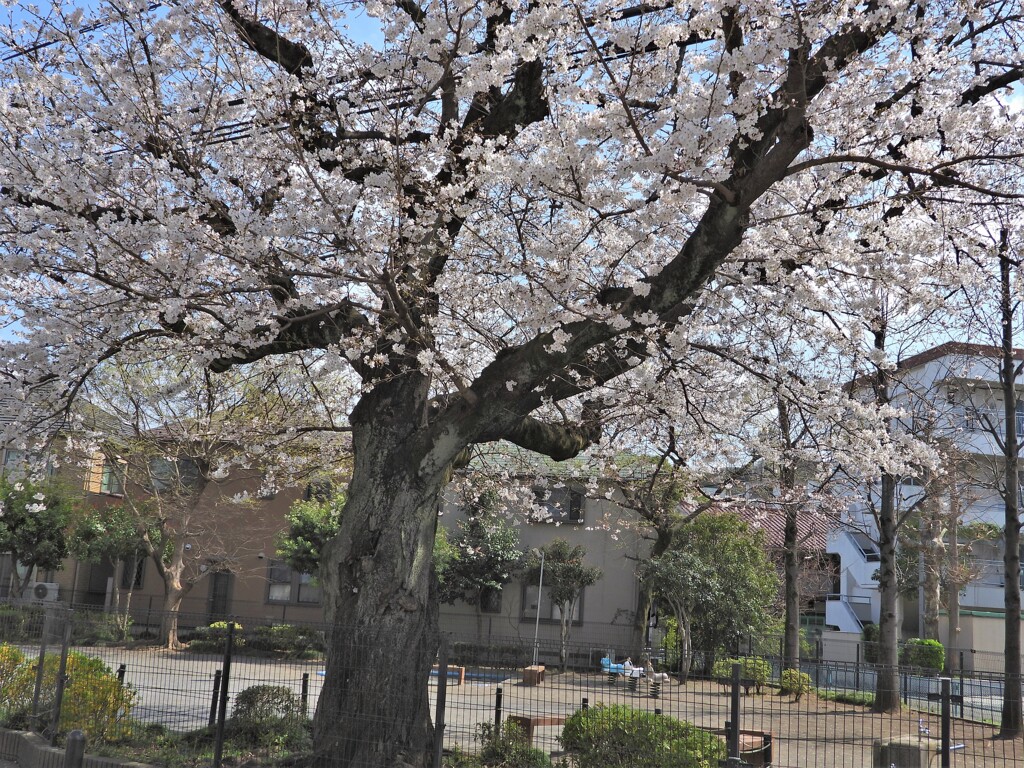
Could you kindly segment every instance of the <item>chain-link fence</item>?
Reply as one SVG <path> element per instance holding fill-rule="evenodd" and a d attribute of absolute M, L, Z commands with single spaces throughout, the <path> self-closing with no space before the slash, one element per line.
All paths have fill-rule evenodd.
<path fill-rule="evenodd" d="M 1006 766 L 1024 764 L 1022 738 L 998 738 L 1004 682 L 1002 676 L 962 672 L 943 682 L 935 672 L 905 669 L 899 675 L 900 710 L 875 714 L 868 703 L 880 671 L 871 663 L 804 659 L 800 673 L 784 672 L 777 656 L 745 657 L 738 685 L 732 678 L 732 660 L 722 658 L 707 676 L 693 675 L 681 683 L 669 655 L 610 649 L 583 640 L 566 649 L 569 668 L 557 671 L 558 643 L 511 638 L 444 637 L 417 718 L 429 715 L 435 740 L 421 739 L 427 765 L 463 768 L 484 765 L 564 765 L 578 768 L 712 766 L 721 761 L 795 768 L 810 766 Z M 58 744 L 75 728 L 87 732 L 90 753 L 118 755 L 159 766 L 211 766 L 240 758 L 267 759 L 311 754 L 311 719 L 325 686 L 324 627 L 264 625 L 244 619 L 181 633 L 190 648 L 176 651 L 149 645 L 93 645 L 112 617 L 63 607 L 0 608 L 0 714 L 8 727 L 34 730 Z M 406 691 L 393 689 L 398 662 L 410 649 L 388 647 L 372 649 L 395 669 L 377 667 L 361 677 L 339 662 L 339 679 L 369 681 L 359 710 L 337 712 L 345 743 L 384 739 L 402 715 Z M 339 753 L 317 755 L 315 765 L 358 765 Z"/>

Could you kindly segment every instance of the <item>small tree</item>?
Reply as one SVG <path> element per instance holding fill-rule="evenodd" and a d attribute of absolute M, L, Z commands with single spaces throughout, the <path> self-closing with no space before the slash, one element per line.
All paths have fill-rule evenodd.
<path fill-rule="evenodd" d="M 730 513 L 708 513 L 698 517 L 678 530 L 673 540 L 673 547 L 662 556 L 642 565 L 637 574 L 674 610 L 680 629 L 680 640 L 683 647 L 682 672 L 684 680 L 692 659 L 692 650 L 702 651 L 704 671 L 710 672 L 719 649 L 736 643 L 741 637 L 762 634 L 772 623 L 772 611 L 777 598 L 779 582 L 775 569 L 765 551 L 763 537 L 759 532 L 751 531 L 744 521 Z"/>
<path fill-rule="evenodd" d="M 71 506 L 67 496 L 57 487 L 49 483 L 37 483 L 28 478 L 14 479 L 0 476 L 0 552 L 10 552 L 14 563 L 23 566 L 24 570 L 15 569 L 14 594 L 22 597 L 36 570 L 59 570 L 68 552 L 65 530 L 68 524 Z"/>
<path fill-rule="evenodd" d="M 586 550 L 582 545 L 572 546 L 564 539 L 555 538 L 543 550 L 543 584 L 547 589 L 548 598 L 560 613 L 560 666 L 565 669 L 568 658 L 568 646 L 573 616 L 583 589 L 597 582 L 604 575 L 599 568 L 586 565 L 584 561 Z M 530 584 L 538 584 L 540 579 L 541 556 L 534 551 L 530 556 L 527 567 L 527 576 Z"/>
<path fill-rule="evenodd" d="M 324 499 L 311 498 L 295 502 L 287 514 L 288 530 L 280 534 L 276 542 L 277 555 L 282 559 L 295 571 L 307 574 L 318 574 L 320 566 L 322 548 L 339 530 L 341 513 L 346 501 L 345 493 L 340 491 Z"/>
<path fill-rule="evenodd" d="M 478 497 L 470 507 L 468 517 L 458 523 L 457 531 L 447 537 L 450 548 L 441 552 L 450 552 L 443 573 L 439 572 L 437 559 L 438 547 L 435 541 L 435 571 L 440 576 L 440 600 L 451 603 L 462 600 L 476 608 L 478 636 L 482 634 L 482 608 L 488 596 L 500 591 L 523 565 L 525 553 L 520 546 L 518 532 L 496 512 L 496 498 L 493 493 L 487 492 Z"/>
<path fill-rule="evenodd" d="M 70 555 L 83 562 L 94 563 L 108 563 L 114 567 L 113 590 L 113 604 L 118 617 L 118 628 L 123 638 L 127 636 L 130 623 L 130 607 L 136 581 L 135 575 L 144 556 L 144 538 L 139 528 L 139 521 L 135 511 L 123 504 L 88 509 L 79 518 L 69 533 L 68 548 Z M 123 596 L 121 590 L 122 581 L 127 585 Z"/>

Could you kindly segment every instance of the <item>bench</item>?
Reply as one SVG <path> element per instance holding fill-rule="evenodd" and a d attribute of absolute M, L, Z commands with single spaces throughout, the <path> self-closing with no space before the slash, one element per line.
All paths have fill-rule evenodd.
<path fill-rule="evenodd" d="M 566 716 L 562 715 L 509 715 L 507 720 L 519 726 L 522 730 L 529 746 L 533 747 L 533 737 L 535 729 L 539 727 L 557 725 L 563 725 L 566 720 Z"/>

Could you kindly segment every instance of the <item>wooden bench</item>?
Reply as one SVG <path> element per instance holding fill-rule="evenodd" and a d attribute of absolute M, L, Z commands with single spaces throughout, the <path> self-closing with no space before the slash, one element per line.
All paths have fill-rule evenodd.
<path fill-rule="evenodd" d="M 534 686 L 538 685 L 544 681 L 545 673 L 545 667 L 542 665 L 528 666 L 524 668 L 523 679 L 522 681 L 524 686 Z"/>
<path fill-rule="evenodd" d="M 448 681 L 454 681 L 456 685 L 463 685 L 465 681 L 465 676 L 466 672 L 465 667 L 457 666 L 447 666 L 447 673 Z M 440 671 L 439 666 L 435 665 L 432 668 L 432 675 L 440 677 Z"/>
<path fill-rule="evenodd" d="M 535 729 L 539 727 L 557 725 L 563 725 L 566 720 L 566 716 L 562 715 L 508 715 L 508 722 L 514 723 L 521 728 L 525 735 L 528 745 L 533 746 L 533 737 Z"/>

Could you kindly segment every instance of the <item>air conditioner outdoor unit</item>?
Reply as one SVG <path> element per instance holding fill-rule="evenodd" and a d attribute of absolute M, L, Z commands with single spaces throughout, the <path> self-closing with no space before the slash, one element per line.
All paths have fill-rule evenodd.
<path fill-rule="evenodd" d="M 38 601 L 57 601 L 59 585 L 57 583 L 35 582 L 29 585 L 29 594 L 32 599 Z"/>

